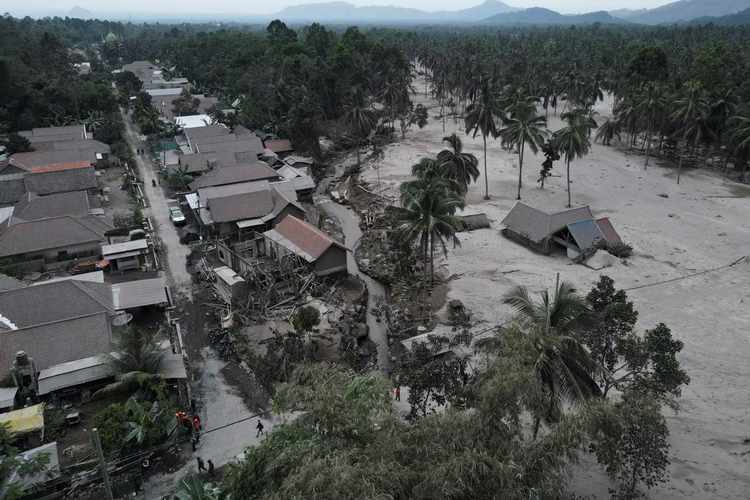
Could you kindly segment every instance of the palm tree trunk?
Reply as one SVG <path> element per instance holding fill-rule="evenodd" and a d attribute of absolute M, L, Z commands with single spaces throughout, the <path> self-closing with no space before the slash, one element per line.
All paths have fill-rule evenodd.
<path fill-rule="evenodd" d="M 434 285 L 434 235 L 430 233 L 430 273 L 431 271 L 430 279 L 430 283 Z"/>
<path fill-rule="evenodd" d="M 678 186 L 680 183 L 681 176 L 682 166 L 683 168 L 684 155 L 681 155 L 679 161 L 678 165 L 677 182 Z"/>
<path fill-rule="evenodd" d="M 570 208 L 572 207 L 571 198 L 571 189 L 570 168 L 570 160 L 568 157 L 567 162 L 567 186 L 568 202 L 567 207 Z"/>
<path fill-rule="evenodd" d="M 488 190 L 488 186 L 487 163 L 487 151 L 486 136 L 487 135 L 483 134 L 483 141 L 484 157 L 485 191 L 485 195 L 484 199 L 489 200 L 490 198 Z"/>
<path fill-rule="evenodd" d="M 522 139 L 519 149 L 519 172 L 518 187 L 517 200 L 521 200 L 522 178 L 522 171 L 524 151 L 525 144 L 525 140 Z"/>
<path fill-rule="evenodd" d="M 645 152 L 646 156 L 644 169 L 647 170 L 649 163 L 649 158 L 651 142 L 651 134 L 652 136 L 651 128 L 651 124 L 649 121 L 648 131 L 647 129 L 646 146 L 646 150 Z"/>
<path fill-rule="evenodd" d="M 361 154 L 360 150 L 361 148 L 361 144 L 358 140 L 356 151 L 357 157 L 357 168 L 358 170 L 361 166 Z"/>

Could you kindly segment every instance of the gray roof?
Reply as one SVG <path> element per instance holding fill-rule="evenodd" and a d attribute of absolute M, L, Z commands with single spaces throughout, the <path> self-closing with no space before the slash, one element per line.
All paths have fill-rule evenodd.
<path fill-rule="evenodd" d="M 231 132 L 227 127 L 220 125 L 208 125 L 210 126 L 196 127 L 184 130 L 184 135 L 191 141 L 203 138 L 218 136 L 226 136 L 231 134 Z"/>
<path fill-rule="evenodd" d="M 18 132 L 25 137 L 32 142 L 58 141 L 86 139 L 87 136 L 83 125 L 72 125 L 68 126 L 52 127 L 35 128 L 31 130 Z"/>
<path fill-rule="evenodd" d="M 218 186 L 252 181 L 265 180 L 277 180 L 280 174 L 262 162 L 256 162 L 249 165 L 228 166 L 217 168 L 204 174 L 199 178 L 190 184 L 190 188 L 194 190 L 205 187 Z"/>
<path fill-rule="evenodd" d="M 564 228 L 569 224 L 582 220 L 593 218 L 590 208 L 586 206 L 553 213 L 547 213 L 518 201 L 502 222 L 508 229 L 527 238 L 532 242 L 539 243 Z"/>
<path fill-rule="evenodd" d="M 84 140 L 80 140 L 64 141 L 53 141 L 40 143 L 34 146 L 36 152 L 51 151 L 75 151 L 99 153 L 110 153 L 110 146 L 102 142 L 92 139 Z"/>
<path fill-rule="evenodd" d="M 198 195 L 201 201 L 201 205 L 205 206 L 209 199 L 217 198 L 270 189 L 270 183 L 267 181 L 255 181 L 218 186 L 201 188 L 198 189 Z"/>
<path fill-rule="evenodd" d="M 113 303 L 116 310 L 126 310 L 144 306 L 165 304 L 169 302 L 167 291 L 167 285 L 163 277 L 147 279 L 125 282 L 111 285 L 111 290 Z"/>
<path fill-rule="evenodd" d="M 244 193 L 218 198 L 209 199 L 207 204 L 213 222 L 229 222 L 262 217 L 272 212 L 274 208 L 274 202 L 270 190 L 255 191 L 257 192 Z"/>
<path fill-rule="evenodd" d="M 262 142 L 255 136 L 244 136 L 240 137 L 232 135 L 226 137 L 223 141 L 209 139 L 205 140 L 197 140 L 192 143 L 193 147 L 197 148 L 198 152 L 210 152 L 221 151 L 239 153 L 252 153 L 253 159 L 257 159 L 257 155 L 263 152 Z"/>
<path fill-rule="evenodd" d="M 28 174 L 24 179 L 26 190 L 41 195 L 73 191 L 79 191 L 97 188 L 98 182 L 94 167 L 89 167 L 52 172 Z"/>
<path fill-rule="evenodd" d="M 70 192 L 53 194 L 46 196 L 36 196 L 31 193 L 26 194 L 20 202 L 15 206 L 12 223 L 16 223 L 20 222 L 67 215 L 76 216 L 85 216 L 89 214 L 89 203 L 88 194 L 84 191 L 74 191 Z"/>
<path fill-rule="evenodd" d="M 106 312 L 111 313 L 115 311 L 112 303 L 111 292 L 106 292 L 111 285 L 70 280 L 54 282 L 0 292 L 0 315 L 10 322 L 18 329 L 27 328 L 49 323 L 64 321 Z"/>
<path fill-rule="evenodd" d="M 15 224 L 8 227 L 0 235 L 0 257 L 20 255 L 88 243 L 105 241 L 104 231 L 111 227 L 106 222 L 99 220 L 92 216 L 84 217 L 60 216 L 62 217 L 49 218 Z"/>
<path fill-rule="evenodd" d="M 23 178 L 18 179 L 4 180 L 0 181 L 0 204 L 6 205 L 15 203 L 22 199 L 26 191 L 25 183 Z"/>

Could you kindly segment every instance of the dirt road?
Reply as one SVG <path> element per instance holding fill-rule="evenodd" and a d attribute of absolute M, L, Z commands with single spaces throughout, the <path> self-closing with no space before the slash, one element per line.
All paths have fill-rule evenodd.
<path fill-rule="evenodd" d="M 219 359 L 214 351 L 206 346 L 191 355 L 192 374 L 194 378 L 191 383 L 194 398 L 199 401 L 199 412 L 206 432 L 201 439 L 195 454 L 205 461 L 212 460 L 217 468 L 230 462 L 247 447 L 260 443 L 255 430 L 258 420 L 244 403 L 242 395 L 228 383 L 224 374 L 226 363 Z M 178 309 L 185 312 L 193 305 L 192 280 L 186 266 L 186 260 L 190 248 L 181 244 L 176 230 L 169 219 L 168 208 L 170 200 L 165 196 L 160 186 L 153 186 L 152 180 L 159 177 L 150 161 L 135 154 L 137 168 L 144 183 L 144 193 L 150 206 L 143 213 L 151 217 L 165 253 L 168 279 L 175 293 Z M 196 460 L 190 460 L 180 469 L 172 473 L 152 477 L 144 485 L 144 499 L 158 499 L 172 495 L 179 480 L 196 469 Z M 194 314 L 191 323 L 183 319 L 180 324 L 188 344 L 199 344 L 206 341 L 197 330 L 196 322 L 205 320 L 200 313 Z M 133 152 L 145 147 L 126 114 L 121 110 L 126 127 L 126 138 Z M 264 416 L 262 420 L 266 431 L 270 431 L 277 420 Z"/>

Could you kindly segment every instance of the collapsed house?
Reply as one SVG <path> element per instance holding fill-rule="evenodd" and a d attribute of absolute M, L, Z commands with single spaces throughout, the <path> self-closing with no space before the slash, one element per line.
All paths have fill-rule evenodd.
<path fill-rule="evenodd" d="M 596 247 L 601 241 L 609 244 L 622 243 L 621 239 L 608 218 L 595 219 L 589 206 L 574 208 L 558 212 L 548 213 L 518 201 L 502 222 L 505 227 L 502 231 L 504 236 L 543 254 L 550 254 L 556 244 L 579 254 Z"/>
<path fill-rule="evenodd" d="M 278 259 L 290 253 L 296 255 L 309 264 L 317 276 L 326 276 L 347 270 L 347 253 L 346 248 L 321 230 L 302 220 L 292 215 L 288 215 L 277 224 L 275 228 L 263 233 L 266 243 L 266 252 L 270 257 Z"/>

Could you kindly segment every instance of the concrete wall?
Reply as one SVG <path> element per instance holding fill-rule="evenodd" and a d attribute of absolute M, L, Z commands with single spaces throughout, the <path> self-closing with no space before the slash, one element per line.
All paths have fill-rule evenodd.
<path fill-rule="evenodd" d="M 73 320 L 48 324 L 31 328 L 3 332 L 0 336 L 0 379 L 8 374 L 17 351 L 24 350 L 34 359 L 38 370 L 44 369 L 56 364 L 72 361 L 111 351 L 112 343 L 112 336 L 109 318 L 107 312 L 83 317 Z"/>

